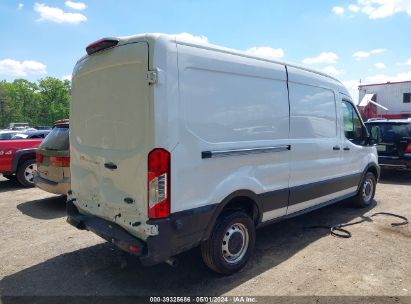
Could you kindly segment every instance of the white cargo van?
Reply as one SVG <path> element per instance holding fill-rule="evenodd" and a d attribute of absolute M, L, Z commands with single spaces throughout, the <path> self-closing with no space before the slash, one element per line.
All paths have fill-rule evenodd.
<path fill-rule="evenodd" d="M 206 44 L 197 44 L 168 35 L 146 34 L 129 37 L 102 39 L 88 46 L 86 55 L 78 61 L 73 72 L 70 131 L 72 184 L 68 204 L 68 222 L 78 228 L 90 230 L 124 250 L 138 256 L 145 266 L 172 260 L 179 253 L 200 245 L 205 263 L 218 273 L 229 274 L 241 269 L 250 257 L 255 241 L 255 229 L 263 225 L 294 216 L 351 197 L 361 206 L 368 206 L 373 199 L 379 174 L 376 149 L 347 91 L 339 81 L 321 73 L 290 65 L 248 55 L 242 52 Z"/>

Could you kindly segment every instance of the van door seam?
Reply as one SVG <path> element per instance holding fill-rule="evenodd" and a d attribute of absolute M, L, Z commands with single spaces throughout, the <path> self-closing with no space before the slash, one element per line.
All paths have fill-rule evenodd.
<path fill-rule="evenodd" d="M 288 122 L 289 122 L 288 138 L 290 141 L 291 129 L 291 111 L 290 96 L 289 79 L 289 75 L 287 65 L 285 65 L 286 75 L 287 94 L 288 104 L 289 114 L 289 118 Z M 290 155 L 289 161 L 289 165 L 288 184 L 288 197 L 287 201 L 286 212 L 285 214 L 287 215 L 289 206 L 290 204 L 290 199 L 291 193 L 290 189 L 291 171 L 291 157 Z"/>

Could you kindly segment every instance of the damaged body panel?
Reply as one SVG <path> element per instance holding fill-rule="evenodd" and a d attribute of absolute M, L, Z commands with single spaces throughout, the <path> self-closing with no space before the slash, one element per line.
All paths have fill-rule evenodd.
<path fill-rule="evenodd" d="M 157 228 L 146 224 L 147 214 L 147 154 L 153 146 L 153 129 L 151 125 L 153 121 L 153 104 L 150 100 L 151 92 L 147 79 L 148 63 L 148 43 L 142 41 L 123 45 L 85 57 L 77 63 L 73 77 L 71 116 L 71 151 L 72 191 L 68 199 L 73 198 L 76 206 L 81 213 L 95 216 L 117 224 L 133 235 L 143 240 L 158 233 Z"/>

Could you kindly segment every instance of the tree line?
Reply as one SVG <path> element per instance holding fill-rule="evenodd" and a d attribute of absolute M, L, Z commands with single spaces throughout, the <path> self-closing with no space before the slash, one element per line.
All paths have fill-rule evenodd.
<path fill-rule="evenodd" d="M 17 79 L 11 82 L 0 81 L 0 129 L 8 127 L 10 122 L 28 122 L 31 127 L 42 126 L 52 126 L 54 121 L 67 118 L 69 117 L 70 90 L 71 84 L 69 80 L 62 80 L 52 77 L 47 77 L 34 82 L 23 79 Z"/>

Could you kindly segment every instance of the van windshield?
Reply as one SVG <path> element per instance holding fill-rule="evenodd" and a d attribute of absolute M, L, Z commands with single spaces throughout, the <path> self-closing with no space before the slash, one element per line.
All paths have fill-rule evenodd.
<path fill-rule="evenodd" d="M 43 142 L 41 146 L 42 149 L 56 151 L 60 151 L 69 150 L 69 129 L 68 125 L 61 125 L 63 126 L 58 126 L 54 127 L 50 134 L 49 134 Z"/>

